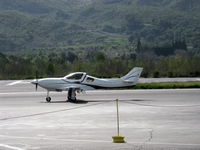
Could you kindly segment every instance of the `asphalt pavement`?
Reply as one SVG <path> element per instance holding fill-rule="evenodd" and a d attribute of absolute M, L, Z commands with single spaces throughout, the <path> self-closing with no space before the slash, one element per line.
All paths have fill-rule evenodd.
<path fill-rule="evenodd" d="M 53 92 L 49 95 L 53 98 L 51 103 L 45 102 L 46 91 L 40 88 L 36 92 L 34 86 L 27 81 L 0 81 L 0 150 L 35 150 L 39 149 L 46 150 L 95 150 L 141 150 L 145 149 L 152 150 L 156 149 L 163 150 L 189 149 L 196 150 L 200 150 L 200 89 L 188 89 L 136 90 L 103 90 L 91 91 L 77 95 L 78 103 L 72 103 L 66 102 L 67 92 Z M 116 110 L 115 99 L 119 99 L 120 125 L 120 135 L 125 137 L 126 143 L 112 143 L 112 136 L 117 136 L 116 117 Z"/>

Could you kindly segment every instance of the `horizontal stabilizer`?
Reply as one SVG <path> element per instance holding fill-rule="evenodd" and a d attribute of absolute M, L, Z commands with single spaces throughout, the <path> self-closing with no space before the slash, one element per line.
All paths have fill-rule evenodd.
<path fill-rule="evenodd" d="M 135 81 L 131 80 L 122 80 L 125 82 L 129 83 L 133 83 Z"/>

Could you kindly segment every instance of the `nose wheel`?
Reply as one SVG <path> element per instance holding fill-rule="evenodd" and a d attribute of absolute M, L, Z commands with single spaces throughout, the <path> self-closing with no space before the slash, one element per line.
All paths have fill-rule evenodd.
<path fill-rule="evenodd" d="M 47 91 L 47 95 L 46 100 L 47 102 L 51 102 L 51 97 L 49 97 L 49 91 Z"/>
<path fill-rule="evenodd" d="M 49 102 L 51 102 L 51 97 L 46 97 L 46 101 Z"/>

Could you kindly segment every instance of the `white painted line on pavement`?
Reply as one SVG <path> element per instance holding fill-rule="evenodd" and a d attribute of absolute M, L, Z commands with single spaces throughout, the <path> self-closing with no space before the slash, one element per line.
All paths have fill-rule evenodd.
<path fill-rule="evenodd" d="M 18 84 L 30 84 L 30 82 L 28 81 L 21 80 L 19 81 L 15 81 L 6 85 L 7 86 L 12 86 Z"/>
<path fill-rule="evenodd" d="M 7 86 L 10 86 L 21 83 L 23 81 L 19 80 L 21 81 L 17 81 L 7 84 Z"/>
<path fill-rule="evenodd" d="M 0 144 L 0 147 L 2 147 L 14 150 L 26 150 L 18 147 L 16 147 L 4 144 Z"/>
<path fill-rule="evenodd" d="M 42 94 L 47 92 L 7 92 L 5 93 L 0 93 L 0 95 L 20 95 L 31 94 L 35 93 L 36 94 Z"/>

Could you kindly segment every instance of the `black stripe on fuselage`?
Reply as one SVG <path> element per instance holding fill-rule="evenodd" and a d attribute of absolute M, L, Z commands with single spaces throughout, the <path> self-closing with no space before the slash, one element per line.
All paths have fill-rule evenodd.
<path fill-rule="evenodd" d="M 106 87 L 95 85 L 93 85 L 81 83 L 79 84 L 84 85 L 92 87 L 95 89 L 114 89 L 127 88 L 134 87 L 135 85 L 128 86 L 114 87 Z"/>
<path fill-rule="evenodd" d="M 97 85 L 93 85 L 79 82 L 72 82 L 64 81 L 67 83 L 55 83 L 58 84 L 66 84 L 70 83 L 73 84 L 84 85 L 89 86 L 95 89 L 115 89 L 126 88 L 130 88 L 136 86 L 134 85 L 127 86 L 113 87 L 106 87 Z"/>

